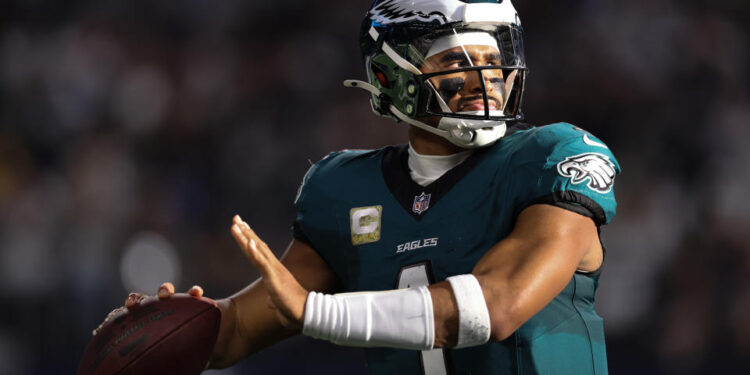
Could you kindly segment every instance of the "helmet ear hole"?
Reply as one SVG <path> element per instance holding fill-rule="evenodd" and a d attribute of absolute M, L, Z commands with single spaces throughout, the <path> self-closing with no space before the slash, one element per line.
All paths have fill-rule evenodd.
<path fill-rule="evenodd" d="M 391 88 L 390 83 L 387 77 L 383 71 L 378 67 L 374 65 L 373 64 L 372 69 L 379 82 L 382 87 L 390 89 Z"/>

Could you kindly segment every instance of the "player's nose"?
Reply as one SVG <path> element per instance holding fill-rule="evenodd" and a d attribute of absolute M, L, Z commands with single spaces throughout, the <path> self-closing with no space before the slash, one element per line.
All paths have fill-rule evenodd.
<path fill-rule="evenodd" d="M 498 81 L 502 85 L 502 72 L 497 72 L 493 69 L 489 70 L 485 69 L 486 70 L 478 70 L 469 72 L 465 78 L 465 88 L 470 93 L 480 93 L 484 91 L 489 93 L 497 90 Z"/>
<path fill-rule="evenodd" d="M 480 77 L 482 76 L 481 71 L 477 70 L 478 71 L 473 71 L 467 72 L 467 76 L 465 78 L 465 89 L 470 93 L 481 93 L 483 90 Z"/>

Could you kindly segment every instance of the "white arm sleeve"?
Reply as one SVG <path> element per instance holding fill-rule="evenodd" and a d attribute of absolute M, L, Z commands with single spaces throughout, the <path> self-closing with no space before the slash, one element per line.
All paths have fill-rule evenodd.
<path fill-rule="evenodd" d="M 303 330 L 303 334 L 316 338 L 326 340 L 340 345 L 370 347 L 389 347 L 419 350 L 428 350 L 434 347 L 434 322 L 432 300 L 428 288 L 422 287 L 379 292 L 350 293 L 331 295 L 310 292 L 306 301 Z"/>

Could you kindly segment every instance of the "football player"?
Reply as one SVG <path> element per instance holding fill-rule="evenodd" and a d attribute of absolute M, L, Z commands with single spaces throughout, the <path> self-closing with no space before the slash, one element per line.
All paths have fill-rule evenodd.
<path fill-rule="evenodd" d="M 519 124 L 526 71 L 521 24 L 510 0 L 379 0 L 366 13 L 360 36 L 368 82 L 349 80 L 344 85 L 369 91 L 374 112 L 409 125 L 409 144 L 368 151 L 334 151 L 308 170 L 296 199 L 297 216 L 293 226 L 293 239 L 281 261 L 239 216 L 235 217 L 230 231 L 262 278 L 233 296 L 219 301 L 223 313 L 219 336 L 210 363 L 211 367 L 226 367 L 286 337 L 299 333 L 343 345 L 365 347 L 369 374 L 606 374 L 607 368 L 602 320 L 594 310 L 594 297 L 604 256 L 598 230 L 615 216 L 614 179 L 620 168 L 609 148 L 600 139 L 565 122 L 533 128 Z M 175 290 L 168 282 L 157 293 L 167 299 Z M 144 296 L 131 293 L 125 306 L 136 304 Z M 202 290 L 195 286 L 189 293 L 201 296 Z"/>

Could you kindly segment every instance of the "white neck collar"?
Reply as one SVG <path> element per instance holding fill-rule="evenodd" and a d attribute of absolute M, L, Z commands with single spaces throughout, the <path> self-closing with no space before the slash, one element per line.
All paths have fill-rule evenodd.
<path fill-rule="evenodd" d="M 472 150 L 468 150 L 449 155 L 425 155 L 419 154 L 415 151 L 410 142 L 408 150 L 409 155 L 408 160 L 408 164 L 411 178 L 418 184 L 422 186 L 426 186 L 433 182 L 451 169 L 462 163 L 473 153 Z"/>

